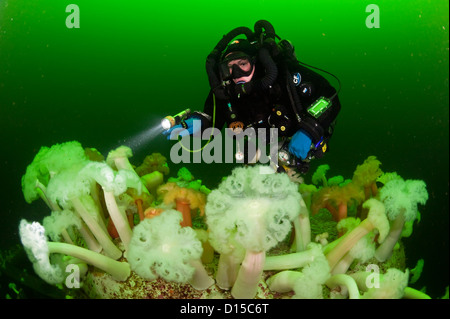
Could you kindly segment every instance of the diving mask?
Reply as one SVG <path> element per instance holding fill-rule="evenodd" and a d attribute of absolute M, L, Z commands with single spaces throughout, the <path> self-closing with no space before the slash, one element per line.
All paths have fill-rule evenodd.
<path fill-rule="evenodd" d="M 231 53 L 220 65 L 221 72 L 223 80 L 227 81 L 228 80 L 236 79 L 250 76 L 254 69 L 254 60 L 244 53 L 237 52 L 239 53 Z"/>

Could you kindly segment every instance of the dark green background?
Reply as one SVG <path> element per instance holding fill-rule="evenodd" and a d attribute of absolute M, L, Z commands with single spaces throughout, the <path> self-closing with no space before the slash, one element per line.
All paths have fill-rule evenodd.
<path fill-rule="evenodd" d="M 201 110 L 209 88 L 204 66 L 206 56 L 225 33 L 237 26 L 252 27 L 258 19 L 270 20 L 279 36 L 293 41 L 299 60 L 337 74 L 343 84 L 340 96 L 342 108 L 329 153 L 312 167 L 328 162 L 331 167 L 330 176 L 340 174 L 350 178 L 356 166 L 370 155 L 375 155 L 383 164 L 383 171 L 396 171 L 406 179 L 425 179 L 430 196 L 427 206 L 421 208 L 422 220 L 406 243 L 408 267 L 413 267 L 418 258 L 425 258 L 425 272 L 415 288 L 425 286 L 433 297 L 441 296 L 448 283 L 449 232 L 448 213 L 449 120 L 448 71 L 448 1 L 326 0 L 181 1 L 27 0 L 10 1 L 0 0 L 0 123 L 2 183 L 1 194 L 0 248 L 7 248 L 18 242 L 17 227 L 20 218 L 40 220 L 49 212 L 41 203 L 26 204 L 21 193 L 20 178 L 40 147 L 77 139 L 85 146 L 95 147 L 104 153 L 154 125 L 163 117 L 188 107 Z M 196 165 L 187 165 L 196 176 L 212 187 L 231 170 L 231 165 Z M 158 151 L 168 156 L 171 144 L 159 136 L 135 149 L 132 163 L 139 164 L 145 155 Z M 79 5 L 81 13 L 81 29 L 66 29 L 66 6 L 71 3 Z M 380 29 L 366 28 L 366 5 L 376 3 L 380 9 Z M 174 173 L 178 166 L 171 166 Z"/>

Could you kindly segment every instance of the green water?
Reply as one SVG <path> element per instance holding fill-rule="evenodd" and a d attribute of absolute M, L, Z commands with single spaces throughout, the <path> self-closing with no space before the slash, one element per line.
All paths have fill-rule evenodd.
<path fill-rule="evenodd" d="M 40 146 L 75 140 L 105 153 L 158 122 L 163 116 L 176 113 L 186 107 L 201 110 L 209 88 L 204 66 L 206 56 L 225 33 L 237 26 L 252 27 L 259 18 L 269 20 L 281 37 L 293 41 L 299 59 L 337 74 L 343 84 L 340 96 L 342 108 L 328 154 L 312 166 L 327 163 L 331 166 L 330 176 L 340 174 L 350 178 L 356 166 L 370 155 L 375 155 L 383 164 L 381 168 L 386 172 L 396 171 L 405 178 L 426 180 L 430 197 L 426 206 L 421 209 L 422 219 L 411 238 L 405 240 L 409 267 L 413 267 L 418 258 L 425 258 L 425 269 L 417 287 L 426 286 L 428 293 L 434 297 L 441 296 L 448 283 L 449 236 L 448 209 L 449 123 L 448 66 L 448 1 L 328 0 L 179 1 L 51 0 L 0 0 L 0 126 L 2 179 L 0 249 L 8 248 L 18 242 L 17 225 L 21 217 L 38 220 L 48 213 L 43 205 L 25 203 L 21 193 L 20 178 Z M 221 177 L 229 173 L 231 165 L 214 165 L 190 164 L 189 168 L 197 178 L 214 187 Z M 158 151 L 168 156 L 171 144 L 159 136 L 135 149 L 134 161 L 138 165 L 146 154 Z M 76 3 L 80 9 L 80 29 L 66 28 L 66 5 Z M 380 7 L 380 28 L 367 28 L 365 7 L 373 2 Z"/>

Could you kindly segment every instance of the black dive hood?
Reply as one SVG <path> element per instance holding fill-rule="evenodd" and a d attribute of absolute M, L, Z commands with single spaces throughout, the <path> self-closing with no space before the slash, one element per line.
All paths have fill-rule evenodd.
<path fill-rule="evenodd" d="M 266 72 L 262 79 L 255 79 L 249 82 L 237 86 L 235 90 L 237 94 L 249 94 L 257 89 L 268 89 L 275 81 L 278 74 L 278 69 L 269 52 L 269 48 L 276 46 L 274 38 L 276 35 L 272 26 L 267 20 L 259 20 L 254 24 L 255 33 L 246 27 L 239 27 L 232 30 L 219 41 L 213 50 L 208 56 L 206 62 L 206 69 L 211 89 L 218 99 L 227 99 L 230 97 L 224 80 L 220 74 L 220 63 L 222 53 L 233 39 L 240 35 L 245 35 L 249 42 L 257 42 L 253 45 L 258 45 L 257 58 L 264 68 Z"/>

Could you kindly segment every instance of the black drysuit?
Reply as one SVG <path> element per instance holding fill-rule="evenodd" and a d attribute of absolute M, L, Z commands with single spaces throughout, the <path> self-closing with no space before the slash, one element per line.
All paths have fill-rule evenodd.
<path fill-rule="evenodd" d="M 332 99 L 332 105 L 316 119 L 307 112 L 307 108 L 321 96 L 330 98 L 336 91 L 324 77 L 297 62 L 292 62 L 286 66 L 278 66 L 278 76 L 271 88 L 264 90 L 256 88 L 249 95 L 243 94 L 239 97 L 232 94 L 230 99 L 226 100 L 216 99 L 215 127 L 221 130 L 225 124 L 229 125 L 236 120 L 243 122 L 245 128 L 249 125 L 255 128 L 266 128 L 284 126 L 284 130 L 279 135 L 291 136 L 301 128 L 308 133 L 314 145 L 322 139 L 328 140 L 332 135 L 336 119 L 341 107 L 337 96 Z M 212 118 L 206 126 L 212 127 L 213 105 L 213 95 L 211 90 L 205 102 L 204 112 Z M 292 105 L 293 95 L 288 92 L 288 81 L 292 81 L 301 105 L 301 109 Z M 263 77 L 263 66 L 256 62 L 254 78 Z M 228 102 L 237 117 L 231 120 Z M 281 110 L 284 118 L 277 118 L 276 113 Z M 231 83 L 231 92 L 235 84 Z M 206 128 L 202 122 L 202 129 Z"/>

